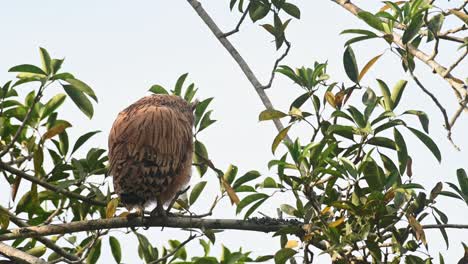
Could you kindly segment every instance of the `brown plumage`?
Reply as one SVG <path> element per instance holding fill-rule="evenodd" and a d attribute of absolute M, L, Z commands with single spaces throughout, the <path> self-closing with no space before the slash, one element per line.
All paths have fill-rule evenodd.
<path fill-rule="evenodd" d="M 140 213 L 146 205 L 156 202 L 160 210 L 163 204 L 167 204 L 188 182 L 191 176 L 192 153 L 193 149 L 192 129 L 194 120 L 193 113 L 193 106 L 178 96 L 168 95 L 150 95 L 142 98 L 119 113 L 111 129 L 108 141 L 110 169 L 110 173 L 113 177 L 114 187 L 122 202 L 130 210 L 135 207 Z"/>

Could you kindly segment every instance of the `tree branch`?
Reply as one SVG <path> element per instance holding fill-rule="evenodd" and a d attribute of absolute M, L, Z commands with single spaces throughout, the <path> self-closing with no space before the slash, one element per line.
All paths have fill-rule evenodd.
<path fill-rule="evenodd" d="M 220 38 L 226 38 L 231 35 L 235 33 L 239 32 L 240 27 L 243 22 L 245 19 L 249 11 L 250 7 L 250 2 L 249 4 L 241 17 L 241 18 L 238 23 L 234 29 L 228 32 L 221 35 Z"/>
<path fill-rule="evenodd" d="M 149 263 L 150 264 L 156 264 L 164 261 L 175 254 L 182 248 L 187 244 L 194 239 L 198 237 L 200 237 L 200 235 L 190 235 L 187 239 L 178 246 L 175 248 L 170 252 L 164 256 L 156 260 Z"/>
<path fill-rule="evenodd" d="M 217 25 L 210 16 L 204 9 L 201 4 L 201 3 L 196 0 L 186 0 L 192 7 L 204 22 L 209 28 L 218 40 L 234 59 L 241 69 L 256 91 L 266 109 L 274 109 L 274 108 L 269 98 L 264 91 L 263 86 L 259 81 L 249 66 L 242 57 L 229 40 L 224 37 L 222 32 Z M 278 131 L 284 130 L 284 127 L 279 119 L 274 119 L 273 121 Z M 285 137 L 287 141 L 291 141 L 288 137 Z"/>
<path fill-rule="evenodd" d="M 396 33 L 392 33 L 392 41 L 399 46 L 404 49 L 409 53 L 414 56 L 427 65 L 436 73 L 449 83 L 453 89 L 458 99 L 461 100 L 465 98 L 467 94 L 467 91 L 463 83 L 460 79 L 455 77 L 449 73 L 445 74 L 447 72 L 447 68 L 443 66 L 434 60 L 428 55 L 422 51 L 416 48 L 410 44 L 404 44 L 400 35 Z M 354 15 L 357 16 L 358 13 L 364 11 L 364 10 L 355 5 L 348 0 L 330 0 L 344 8 Z"/>
<path fill-rule="evenodd" d="M 56 245 L 56 243 L 52 241 L 45 237 L 37 237 L 36 239 L 59 255 L 67 259 L 74 261 L 81 261 L 79 260 L 81 259 L 74 255 L 67 252 L 60 247 Z M 21 228 L 26 227 L 30 227 L 28 224 L 20 219 L 6 208 L 0 205 L 0 210 L 8 214 L 10 221 L 14 223 L 16 225 Z"/>
<path fill-rule="evenodd" d="M 15 261 L 14 263 L 38 264 L 46 264 L 46 260 L 45 262 L 44 260 L 31 255 L 24 252 L 8 245 L 2 242 L 0 242 L 0 254 L 5 256 Z"/>
<path fill-rule="evenodd" d="M 422 225 L 423 229 L 429 229 L 442 228 L 446 228 L 463 229 L 468 229 L 468 225 L 458 224 L 433 224 L 429 225 Z"/>
<path fill-rule="evenodd" d="M 61 194 L 67 197 L 80 200 L 88 203 L 92 205 L 101 206 L 106 206 L 107 202 L 95 200 L 91 198 L 63 189 L 42 180 L 38 178 L 28 174 L 22 171 L 10 166 L 0 161 L 0 169 L 7 171 L 22 178 L 37 184 L 47 189 Z"/>
<path fill-rule="evenodd" d="M 286 227 L 297 226 L 302 224 L 300 222 L 292 220 L 283 220 L 268 218 L 242 220 L 236 219 L 203 219 L 187 217 L 167 217 L 167 220 L 155 217 L 134 218 L 116 217 L 115 218 L 79 221 L 62 224 L 55 224 L 33 227 L 26 227 L 10 230 L 10 233 L 0 235 L 0 241 L 22 238 L 45 236 L 72 233 L 86 231 L 92 231 L 106 229 L 124 228 L 145 227 L 185 228 L 206 229 L 239 230 L 253 231 L 269 233 L 274 232 Z"/>

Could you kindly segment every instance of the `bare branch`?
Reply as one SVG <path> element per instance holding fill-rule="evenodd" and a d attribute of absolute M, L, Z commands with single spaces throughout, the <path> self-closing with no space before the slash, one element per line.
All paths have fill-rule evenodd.
<path fill-rule="evenodd" d="M 249 4 L 241 17 L 241 18 L 235 28 L 235 29 L 232 30 L 228 32 L 221 35 L 220 38 L 226 38 L 235 33 L 239 32 L 240 27 L 243 22 L 245 19 L 249 11 L 250 7 L 250 2 Z"/>
<path fill-rule="evenodd" d="M 44 260 L 31 255 L 24 252 L 8 245 L 2 242 L 0 242 L 0 254 L 5 256 L 15 261 L 15 263 L 37 264 L 46 264 L 46 260 L 45 262 Z"/>
<path fill-rule="evenodd" d="M 423 229 L 427 229 L 442 228 L 446 228 L 463 229 L 468 229 L 468 225 L 460 224 L 432 224 L 428 225 L 422 225 Z"/>
<path fill-rule="evenodd" d="M 273 82 L 278 64 L 287 56 L 289 51 L 291 47 L 291 43 L 286 40 L 285 39 L 285 43 L 287 47 L 282 55 L 275 61 L 271 75 L 270 79 L 268 84 L 262 87 L 263 89 L 267 89 L 270 88 Z"/>
<path fill-rule="evenodd" d="M 449 74 L 450 74 L 453 69 L 458 66 L 458 65 L 466 56 L 468 52 L 468 48 L 465 48 L 465 50 L 463 54 L 451 65 L 449 67 L 445 72 L 443 76 L 444 77 L 445 77 Z"/>
<path fill-rule="evenodd" d="M 81 259 L 76 256 L 67 252 L 59 246 L 54 242 L 45 237 L 37 237 L 36 239 L 59 255 L 67 259 L 74 261 L 78 261 Z M 24 227 L 30 227 L 29 225 L 20 219 L 6 208 L 0 205 L 0 210 L 8 214 L 10 221 L 12 222 L 19 227 L 23 228 Z"/>
<path fill-rule="evenodd" d="M 103 206 L 107 206 L 106 202 L 97 200 L 87 197 L 81 195 L 58 187 L 26 173 L 22 171 L 8 165 L 0 161 L 0 169 L 7 171 L 22 178 L 37 184 L 47 189 L 61 194 L 67 197 L 80 200 L 88 203 L 92 205 Z"/>
<path fill-rule="evenodd" d="M 247 78 L 253 86 L 260 98 L 266 109 L 274 109 L 274 108 L 269 98 L 266 94 L 264 90 L 262 85 L 254 74 L 249 66 L 235 48 L 230 41 L 223 37 L 223 33 L 222 32 L 217 25 L 210 16 L 204 9 L 199 1 L 195 0 L 186 0 L 192 7 L 220 42 L 233 58 L 239 66 Z M 274 119 L 273 121 L 278 131 L 285 129 L 283 125 L 279 119 Z M 289 136 L 285 139 L 290 142 Z"/>
<path fill-rule="evenodd" d="M 253 231 L 269 233 L 277 231 L 281 228 L 300 225 L 300 222 L 266 218 L 242 220 L 236 219 L 203 219 L 187 217 L 167 217 L 167 219 L 154 217 L 153 218 L 147 217 L 142 218 L 138 217 L 133 218 L 119 217 L 114 217 L 116 218 L 79 221 L 61 224 L 55 224 L 33 227 L 27 227 L 10 230 L 10 233 L 0 235 L 0 241 L 22 238 L 54 235 L 87 231 L 92 231 L 106 229 L 124 228 L 145 227 L 185 228 L 206 229 L 241 230 Z"/>

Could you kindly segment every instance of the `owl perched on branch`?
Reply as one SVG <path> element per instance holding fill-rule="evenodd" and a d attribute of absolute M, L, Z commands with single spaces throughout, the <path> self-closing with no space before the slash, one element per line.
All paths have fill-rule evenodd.
<path fill-rule="evenodd" d="M 154 212 L 165 215 L 163 206 L 172 200 L 177 193 L 187 184 L 191 176 L 191 172 L 193 145 L 192 130 L 194 119 L 193 111 L 196 103 L 192 104 L 177 96 L 158 94 L 144 97 L 120 112 L 113 124 L 108 141 L 110 169 L 110 173 L 113 177 L 115 191 L 119 196 L 121 201 L 129 211 L 135 208 L 137 214 L 142 215 L 146 205 L 156 202 L 157 206 Z"/>

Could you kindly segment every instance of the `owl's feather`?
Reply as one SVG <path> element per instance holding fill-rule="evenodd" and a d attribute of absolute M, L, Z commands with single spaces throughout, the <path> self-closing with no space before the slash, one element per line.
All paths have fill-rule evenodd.
<path fill-rule="evenodd" d="M 109 151 L 110 173 L 113 177 L 115 191 L 120 196 L 123 203 L 129 208 L 137 206 L 143 206 L 156 201 L 158 196 L 163 203 L 170 201 L 179 190 L 189 181 L 191 174 L 193 143 L 192 136 L 193 114 L 191 105 L 179 97 L 168 95 L 152 95 L 141 99 L 124 110 L 120 113 L 114 123 L 109 136 Z"/>

